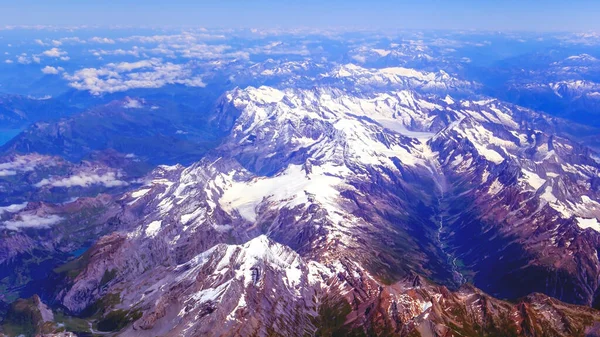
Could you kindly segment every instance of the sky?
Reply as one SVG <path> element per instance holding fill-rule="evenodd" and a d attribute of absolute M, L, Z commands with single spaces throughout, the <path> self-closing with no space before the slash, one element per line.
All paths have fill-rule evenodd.
<path fill-rule="evenodd" d="M 0 0 L 0 25 L 129 25 L 176 26 L 187 25 L 226 28 L 295 28 L 299 27 L 328 28 L 336 27 L 382 29 L 463 29 L 528 31 L 600 31 L 600 1 L 596 0 L 423 0 L 360 0 L 307 0 L 301 1 L 275 0 L 176 0 L 168 1 L 146 0 L 95 1 L 87 0 Z"/>

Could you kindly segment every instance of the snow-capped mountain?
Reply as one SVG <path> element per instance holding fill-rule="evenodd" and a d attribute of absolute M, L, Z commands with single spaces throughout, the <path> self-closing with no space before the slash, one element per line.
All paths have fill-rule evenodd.
<path fill-rule="evenodd" d="M 568 119 L 583 124 L 588 124 L 598 127 L 597 116 L 600 94 L 600 63 L 597 58 L 589 54 L 578 54 L 562 57 L 557 60 L 553 53 L 537 53 L 523 58 L 511 65 L 497 69 L 498 77 L 503 79 L 510 78 L 510 80 L 500 80 L 501 87 L 494 90 L 496 97 L 524 106 Z M 497 87 L 496 83 L 491 83 L 491 87 Z M 555 51 L 559 55 L 563 55 L 563 53 Z"/>
<path fill-rule="evenodd" d="M 351 63 L 343 65 L 337 67 L 327 74 L 321 76 L 328 84 L 327 79 L 332 78 L 352 87 L 375 89 L 388 88 L 417 90 L 423 92 L 440 92 L 449 93 L 472 92 L 478 87 L 477 83 L 463 80 L 453 77 L 442 70 L 435 72 L 419 71 L 411 68 L 395 67 L 372 69 L 364 68 Z"/>
<path fill-rule="evenodd" d="M 82 27 L 0 26 L 2 58 L 0 67 L 0 336 L 400 336 L 404 337 L 505 336 L 547 337 L 600 336 L 600 119 L 600 35 L 513 32 L 321 29 L 216 29 L 193 27 Z"/>
<path fill-rule="evenodd" d="M 260 84 L 271 87 L 280 88 L 296 88 L 331 87 L 354 91 L 365 92 L 392 90 L 411 90 L 423 93 L 454 94 L 471 94 L 481 87 L 480 83 L 461 79 L 442 70 L 430 71 L 402 67 L 397 65 L 379 68 L 374 68 L 358 65 L 354 62 L 338 64 L 326 63 L 312 60 L 283 62 L 270 59 L 236 71 L 230 78 L 231 81 L 241 87 Z"/>
<path fill-rule="evenodd" d="M 437 48 L 421 43 L 416 42 L 414 43 L 390 43 L 386 45 L 374 46 L 361 46 L 351 49 L 346 56 L 349 62 L 356 63 L 365 66 L 378 67 L 376 68 L 399 66 L 417 69 L 439 69 L 443 66 L 448 68 L 452 67 L 450 62 L 444 57 L 446 53 L 441 48 Z"/>
<path fill-rule="evenodd" d="M 582 54 L 569 56 L 564 59 L 560 61 L 554 62 L 550 65 L 555 66 L 562 66 L 564 70 L 572 70 L 584 71 L 592 67 L 597 67 L 600 63 L 600 59 L 588 54 L 584 53 Z M 575 68 L 569 68 L 573 66 Z"/>
<path fill-rule="evenodd" d="M 576 100 L 584 97 L 595 98 L 600 98 L 600 85 L 594 82 L 582 80 L 564 80 L 560 81 L 540 84 L 528 84 L 522 88 L 540 94 L 550 92 L 557 97 L 561 99 Z"/>
<path fill-rule="evenodd" d="M 539 127 L 547 126 L 550 118 L 491 99 L 477 101 L 422 95 L 410 90 L 356 92 L 320 85 L 310 89 L 261 87 L 232 90 L 221 97 L 209 122 L 227 134 L 220 146 L 192 166 L 161 166 L 150 174 L 142 187 L 123 196 L 118 221 L 121 231 L 102 238 L 87 254 L 83 265 L 70 273 L 69 285 L 56 298 L 74 313 L 117 296 L 118 301 L 110 305 L 133 323 L 122 335 L 160 335 L 170 331 L 185 335 L 306 335 L 363 331 L 390 332 L 407 336 L 415 332 L 439 336 L 467 331 L 475 335 L 482 325 L 506 333 L 523 334 L 546 324 L 558 335 L 567 336 L 586 325 L 561 325 L 553 321 L 561 316 L 573 323 L 580 314 L 594 321 L 595 311 L 564 305 L 537 294 L 514 306 L 488 297 L 475 288 L 463 287 L 455 293 L 422 280 L 417 274 L 455 289 L 467 281 L 499 297 L 514 298 L 539 291 L 576 304 L 591 305 L 596 301 L 600 268 L 596 250 L 600 243 L 598 168 L 592 151 Z M 345 77 L 379 82 L 381 72 Z M 445 313 L 452 307 L 467 311 L 464 315 Z"/>

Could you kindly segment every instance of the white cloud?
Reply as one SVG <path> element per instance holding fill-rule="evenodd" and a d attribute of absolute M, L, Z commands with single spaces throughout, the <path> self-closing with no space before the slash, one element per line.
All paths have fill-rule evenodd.
<path fill-rule="evenodd" d="M 61 67 L 59 67 L 47 66 L 41 69 L 42 73 L 47 74 L 57 74 L 65 69 Z"/>
<path fill-rule="evenodd" d="M 118 72 L 127 72 L 143 68 L 148 68 L 152 67 L 156 64 L 158 60 L 154 59 L 152 60 L 146 60 L 134 62 L 123 62 L 115 64 L 111 64 L 114 69 Z"/>
<path fill-rule="evenodd" d="M 92 37 L 94 38 L 89 39 L 90 42 L 104 44 L 113 44 L 116 42 L 112 39 L 108 38 L 96 37 Z"/>
<path fill-rule="evenodd" d="M 22 228 L 48 228 L 53 225 L 58 223 L 64 219 L 57 215 L 49 215 L 45 217 L 32 214 L 21 214 L 18 218 L 20 220 L 12 220 L 4 222 L 4 227 L 11 230 L 19 230 Z"/>
<path fill-rule="evenodd" d="M 251 54 L 281 55 L 289 54 L 290 55 L 296 55 L 307 56 L 311 54 L 306 45 L 297 46 L 295 45 L 289 45 L 285 43 L 279 41 L 275 41 L 270 43 L 263 46 L 257 46 L 252 48 L 248 48 L 247 52 Z"/>
<path fill-rule="evenodd" d="M 11 64 L 15 62 L 9 59 L 6 59 L 5 62 L 7 64 Z"/>
<path fill-rule="evenodd" d="M 16 175 L 17 173 L 17 171 L 16 170 L 4 169 L 0 169 L 0 177 Z"/>
<path fill-rule="evenodd" d="M 58 58 L 66 55 L 68 53 L 57 48 L 56 47 L 51 49 L 50 49 L 43 52 L 42 53 L 41 55 L 45 55 L 43 56 Z"/>
<path fill-rule="evenodd" d="M 185 32 L 181 34 L 167 35 L 141 36 L 132 36 L 118 39 L 119 42 L 137 42 L 147 44 L 193 44 L 202 41 L 225 39 L 227 37 L 222 34 L 215 34 L 199 33 Z"/>
<path fill-rule="evenodd" d="M 0 163 L 0 176 L 6 176 L 15 175 L 19 172 L 26 172 L 33 171 L 36 167 L 40 165 L 45 166 L 52 166 L 57 163 L 50 157 L 42 156 L 34 154 L 30 155 L 26 155 L 18 156 L 12 158 L 8 161 Z"/>
<path fill-rule="evenodd" d="M 91 53 L 99 58 L 106 55 L 130 55 L 136 57 L 144 57 L 147 55 L 160 55 L 164 57 L 174 58 L 180 56 L 185 58 L 205 60 L 240 59 L 248 60 L 251 54 L 262 54 L 273 55 L 292 54 L 306 56 L 310 56 L 310 51 L 306 44 L 298 45 L 280 42 L 279 41 L 271 42 L 261 46 L 243 49 L 238 49 L 228 45 L 206 43 L 206 41 L 225 38 L 223 34 L 211 34 L 204 32 L 185 32 L 181 34 L 169 35 L 141 36 L 134 36 L 116 39 L 117 42 L 129 43 L 133 42 L 145 45 L 155 45 L 147 47 L 140 47 L 136 46 L 128 50 L 121 49 L 111 50 L 90 50 Z M 90 39 L 90 41 L 101 42 L 106 38 L 97 38 Z"/>
<path fill-rule="evenodd" d="M 139 36 L 134 36 L 116 39 L 119 42 L 129 43 L 133 42 L 148 45 L 156 45 L 151 47 L 141 47 L 135 46 L 129 50 L 118 49 L 116 50 L 90 50 L 94 55 L 99 57 L 105 55 L 131 55 L 137 57 L 146 54 L 160 55 L 172 58 L 176 57 L 178 54 L 183 57 L 198 59 L 249 59 L 249 52 L 242 50 L 235 50 L 232 46 L 221 44 L 208 44 L 204 42 L 210 40 L 221 39 L 226 36 L 220 34 L 214 35 L 203 32 L 199 33 L 187 32 L 181 34 L 171 35 Z"/>
<path fill-rule="evenodd" d="M 230 51 L 232 47 L 225 45 L 217 45 L 195 44 L 182 46 L 180 45 L 174 45 L 170 47 L 174 48 L 183 57 L 187 58 L 206 59 L 220 59 L 224 58 L 235 59 L 249 59 L 250 55 L 247 51 Z"/>
<path fill-rule="evenodd" d="M 62 43 L 60 44 L 64 43 L 79 44 L 79 43 L 83 44 L 87 43 L 86 41 L 81 39 L 78 37 L 67 37 L 57 40 Z"/>
<path fill-rule="evenodd" d="M 11 213 L 15 213 L 25 208 L 28 204 L 26 201 L 25 203 L 19 204 L 14 204 L 0 207 L 0 215 L 6 212 Z"/>
<path fill-rule="evenodd" d="M 131 109 L 135 109 L 142 108 L 143 106 L 143 105 L 140 101 L 133 99 L 128 99 L 128 101 L 124 104 L 123 105 L 124 108 Z"/>
<path fill-rule="evenodd" d="M 199 87 L 205 86 L 200 77 L 194 75 L 192 66 L 188 64 L 182 64 L 164 63 L 158 59 L 151 59 L 135 62 L 110 63 L 101 68 L 87 68 L 76 71 L 73 75 L 65 74 L 64 78 L 70 81 L 69 85 L 78 90 L 86 90 L 96 95 L 104 93 L 110 93 L 124 91 L 137 88 L 158 88 L 170 84 L 179 84 L 188 86 Z"/>
<path fill-rule="evenodd" d="M 140 57 L 140 52 L 143 50 L 136 46 L 135 46 L 130 50 L 119 49 L 113 50 L 101 50 L 103 49 L 95 50 L 90 50 L 91 53 L 95 56 L 99 57 L 109 55 L 127 56 L 126 55 L 137 57 Z"/>
<path fill-rule="evenodd" d="M 54 179 L 48 179 L 46 178 L 35 184 L 36 187 L 40 187 L 48 185 L 56 187 L 67 187 L 67 188 L 76 186 L 83 187 L 87 187 L 99 184 L 108 187 L 115 187 L 128 185 L 128 183 L 118 179 L 115 172 L 107 172 L 107 173 L 100 175 L 96 173 L 84 173 L 64 178 Z"/>
<path fill-rule="evenodd" d="M 34 96 L 28 95 L 27 97 L 30 99 L 41 101 L 50 99 L 53 97 L 50 95 L 38 96 Z"/>
<path fill-rule="evenodd" d="M 23 64 L 30 64 L 31 62 L 32 61 L 25 56 L 21 55 L 22 56 L 18 56 L 17 61 L 18 63 Z"/>

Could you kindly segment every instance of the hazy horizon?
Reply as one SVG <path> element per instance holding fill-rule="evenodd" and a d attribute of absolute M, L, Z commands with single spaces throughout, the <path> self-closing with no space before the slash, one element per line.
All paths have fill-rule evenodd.
<path fill-rule="evenodd" d="M 574 32 L 600 30 L 600 22 L 596 19 L 600 13 L 600 3 L 586 0 L 566 2 L 557 0 L 545 1 L 504 1 L 497 3 L 469 0 L 445 2 L 431 0 L 423 1 L 336 1 L 321 2 L 312 0 L 299 2 L 262 0 L 249 2 L 240 0 L 222 1 L 204 1 L 197 3 L 190 1 L 177 1 L 166 4 L 160 1 L 127 0 L 112 4 L 97 2 L 79 2 L 64 0 L 52 1 L 31 0 L 0 5 L 0 21 L 5 25 L 53 25 L 62 26 L 85 25 L 112 26 L 118 25 L 141 26 L 201 26 L 210 28 L 322 28 L 393 29 L 535 31 L 547 32 L 558 31 L 570 31 Z"/>

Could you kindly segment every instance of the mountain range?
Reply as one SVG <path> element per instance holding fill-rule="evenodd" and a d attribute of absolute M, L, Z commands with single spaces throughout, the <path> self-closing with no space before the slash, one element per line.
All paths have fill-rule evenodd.
<path fill-rule="evenodd" d="M 236 60 L 213 67 L 203 80 L 218 79 L 214 84 L 190 89 L 182 85 L 101 95 L 71 91 L 39 108 L 23 96 L 0 102 L 0 115 L 20 132 L 0 147 L 0 314 L 5 335 L 81 336 L 600 336 L 600 158 L 597 153 L 599 126 L 563 109 L 558 113 L 523 97 L 523 91 L 554 95 L 562 102 L 593 97 L 597 89 L 590 80 L 570 81 L 571 71 L 592 73 L 598 59 L 585 53 L 536 68 L 519 83 L 507 81 L 510 90 L 492 86 L 488 79 L 514 75 L 510 60 L 484 78 L 463 76 L 471 70 L 441 49 L 400 44 L 388 48 L 352 47 L 335 62 L 268 58 L 246 67 Z M 45 119 L 43 109 L 62 111 Z M 585 106 L 591 117 L 597 111 Z"/>

